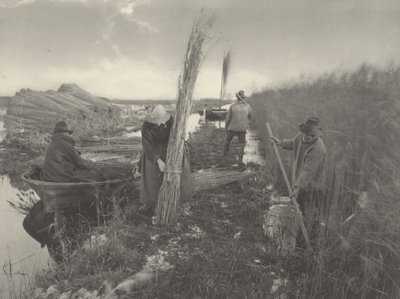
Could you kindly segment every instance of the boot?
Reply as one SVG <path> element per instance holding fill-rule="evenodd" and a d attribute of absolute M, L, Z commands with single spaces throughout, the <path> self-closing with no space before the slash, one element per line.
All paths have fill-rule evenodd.
<path fill-rule="evenodd" d="M 240 165 L 242 163 L 243 165 L 243 160 L 244 152 L 245 144 L 239 144 L 238 159 Z"/>
<path fill-rule="evenodd" d="M 228 155 L 230 146 L 230 142 L 225 142 L 224 147 L 223 155 L 224 157 Z"/>
<path fill-rule="evenodd" d="M 144 216 L 150 217 L 152 216 L 154 212 L 154 208 L 145 204 L 143 204 L 138 210 L 139 214 L 143 215 Z"/>

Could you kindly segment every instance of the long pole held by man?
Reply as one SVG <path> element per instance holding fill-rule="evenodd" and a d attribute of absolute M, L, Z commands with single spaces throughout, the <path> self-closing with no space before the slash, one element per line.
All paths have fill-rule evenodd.
<path fill-rule="evenodd" d="M 295 196 L 291 196 L 292 203 L 298 217 L 299 223 L 300 223 L 300 227 L 304 237 L 308 251 L 311 248 L 310 241 L 304 222 L 303 217 L 298 204 Z M 289 192 L 289 195 L 291 195 L 293 191 L 288 177 L 286 172 L 280 155 L 279 150 L 275 142 L 272 143 L 272 144 L 279 164 L 287 187 Z M 272 131 L 268 122 L 267 121 L 266 125 L 269 136 L 272 138 L 274 137 Z"/>
<path fill-rule="evenodd" d="M 308 225 L 307 228 L 310 233 L 313 241 L 317 235 L 316 231 L 319 229 L 321 215 L 324 216 L 325 187 L 325 176 L 326 148 L 322 138 L 323 132 L 320 124 L 320 120 L 316 117 L 309 117 L 304 123 L 299 126 L 299 131 L 294 138 L 281 140 L 273 136 L 271 129 L 267 123 L 267 128 L 283 173 L 294 207 L 300 217 L 300 209 L 310 217 L 305 217 Z M 292 151 L 294 159 L 292 167 L 292 182 L 290 183 L 284 170 L 277 146 L 281 146 L 284 149 Z M 306 243 L 307 248 L 310 249 L 310 242 L 304 222 L 302 220 L 300 224 Z"/>

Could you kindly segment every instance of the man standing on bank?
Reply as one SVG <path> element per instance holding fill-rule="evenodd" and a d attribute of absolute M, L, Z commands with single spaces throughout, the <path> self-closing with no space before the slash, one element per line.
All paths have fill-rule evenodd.
<path fill-rule="evenodd" d="M 159 104 L 147 110 L 144 122 L 141 129 L 143 150 L 142 155 L 140 169 L 142 176 L 140 198 L 142 205 L 139 209 L 140 213 L 146 216 L 153 216 L 157 204 L 159 191 L 161 187 L 166 169 L 166 159 L 169 139 L 173 124 L 173 118 L 165 109 L 162 105 Z M 187 152 L 185 151 L 182 164 L 180 201 L 183 202 L 191 197 L 194 192 L 194 184 Z"/>
<path fill-rule="evenodd" d="M 324 134 L 320 125 L 320 120 L 316 117 L 309 117 L 305 122 L 299 126 L 299 131 L 293 139 L 285 139 L 281 140 L 275 137 L 271 137 L 272 141 L 277 145 L 287 150 L 292 150 L 294 155 L 294 160 L 292 168 L 292 194 L 289 196 L 296 198 L 305 217 L 306 225 L 311 232 L 311 237 L 315 237 L 315 231 L 318 225 L 324 217 L 324 202 L 325 180 L 326 148 L 321 136 Z"/>
<path fill-rule="evenodd" d="M 226 141 L 225 142 L 223 155 L 226 156 L 228 155 L 230 144 L 234 136 L 237 136 L 239 143 L 239 166 L 242 167 L 244 166 L 243 161 L 244 149 L 246 140 L 245 136 L 247 131 L 249 127 L 249 123 L 252 117 L 252 109 L 250 105 L 245 101 L 246 97 L 243 90 L 241 90 L 236 93 L 237 102 L 231 105 L 227 113 L 225 124 L 225 127 L 227 131 Z"/>

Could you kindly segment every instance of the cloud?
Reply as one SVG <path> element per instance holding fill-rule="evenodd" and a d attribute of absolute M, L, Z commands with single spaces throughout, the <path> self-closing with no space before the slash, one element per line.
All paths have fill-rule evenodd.
<path fill-rule="evenodd" d="M 23 87 L 46 89 L 55 88 L 63 81 L 67 80 L 86 85 L 89 91 L 109 96 L 138 97 L 174 97 L 176 92 L 176 77 L 182 67 L 182 59 L 193 21 L 203 6 L 216 14 L 216 22 L 209 36 L 218 39 L 204 62 L 196 90 L 197 96 L 218 95 L 223 50 L 232 49 L 232 69 L 228 88 L 233 92 L 238 89 L 244 89 L 250 94 L 250 89 L 291 79 L 301 74 L 319 74 L 342 66 L 353 67 L 363 62 L 381 64 L 400 58 L 400 20 L 397 15 L 400 8 L 399 0 L 387 0 L 379 3 L 374 0 L 340 0 L 332 1 L 310 0 L 219 0 L 169 0 L 0 0 L 0 65 L 0 92 L 4 94 Z"/>
<path fill-rule="evenodd" d="M 32 3 L 36 0 L 2 0 L 2 2 L 0 4 L 0 8 L 13 8 L 17 7 L 21 5 Z"/>

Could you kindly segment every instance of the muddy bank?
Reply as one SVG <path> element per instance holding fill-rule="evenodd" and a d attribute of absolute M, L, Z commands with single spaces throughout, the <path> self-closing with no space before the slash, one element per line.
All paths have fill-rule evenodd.
<path fill-rule="evenodd" d="M 121 292 L 118 298 L 129 296 L 144 298 L 208 297 L 215 298 L 227 297 L 234 298 L 242 298 L 252 296 L 264 297 L 269 296 L 274 282 L 273 271 L 280 273 L 280 266 L 271 262 L 271 249 L 262 229 L 263 214 L 269 206 L 265 185 L 268 180 L 262 172 L 249 179 L 199 193 L 189 202 L 182 205 L 181 215 L 178 225 L 172 228 L 163 228 L 152 225 L 150 220 L 141 218 L 136 212 L 137 202 L 134 198 L 129 198 L 130 204 L 125 210 L 116 213 L 112 225 L 98 228 L 85 237 L 89 243 L 73 253 L 66 263 L 50 268 L 37 274 L 31 295 L 43 299 L 50 292 L 70 298 L 74 294 L 79 298 L 101 298 L 110 293 L 122 282 L 138 276 L 145 269 L 152 269 L 154 275 L 144 283 L 140 283 L 126 293 Z M 230 156 L 221 165 L 222 151 L 226 132 L 221 123 L 202 123 L 197 116 L 190 134 L 188 134 L 191 164 L 194 171 L 215 167 L 236 169 L 237 165 L 237 140 L 232 141 Z M 250 144 L 246 151 L 248 171 L 258 170 L 262 167 L 250 156 L 260 159 L 257 139 L 248 134 L 255 142 L 257 148 Z M 10 152 L 8 157 L 12 159 L 19 156 L 18 152 Z M 31 158 L 27 154 L 21 164 L 29 163 Z M 164 265 L 169 265 L 165 271 L 159 269 Z"/>
<path fill-rule="evenodd" d="M 73 294 L 83 289 L 99 298 L 109 295 L 109 298 L 193 298 L 198 297 L 223 298 L 268 297 L 273 283 L 273 276 L 270 272 L 279 272 L 278 267 L 270 263 L 270 250 L 262 228 L 263 211 L 267 209 L 269 203 L 265 199 L 266 194 L 264 189 L 265 179 L 262 173 L 245 181 L 234 183 L 196 194 L 191 201 L 183 204 L 178 224 L 169 228 L 155 226 L 140 218 L 133 209 L 126 209 L 121 217 L 117 217 L 111 226 L 98 229 L 94 236 L 101 236 L 102 242 L 79 250 L 63 267 L 57 267 L 38 276 L 35 284 L 46 293 L 49 287 L 55 288 L 60 293 Z M 226 130 L 217 130 L 213 127 L 203 127 L 200 131 L 193 133 L 189 140 L 192 166 L 195 170 L 209 168 L 219 162 Z M 234 149 L 230 160 L 233 166 L 228 161 L 226 167 L 234 167 L 236 160 Z"/>

